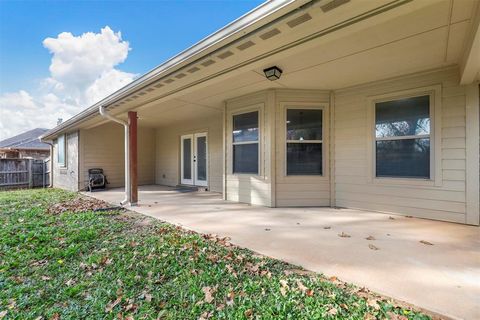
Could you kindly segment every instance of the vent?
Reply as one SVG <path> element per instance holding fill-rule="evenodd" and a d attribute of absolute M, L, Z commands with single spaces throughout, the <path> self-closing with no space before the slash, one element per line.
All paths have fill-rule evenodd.
<path fill-rule="evenodd" d="M 237 49 L 242 50 L 242 51 L 255 45 L 256 44 L 252 41 L 248 41 L 244 43 L 238 46 L 237 45 Z"/>
<path fill-rule="evenodd" d="M 150 92 L 156 90 L 152 88 L 147 88 L 146 91 Z"/>
<path fill-rule="evenodd" d="M 261 35 L 260 34 L 260 38 L 263 40 L 266 40 L 275 36 L 281 33 L 277 28 L 275 28 Z"/>
<path fill-rule="evenodd" d="M 177 79 L 180 79 L 186 76 L 186 74 L 182 73 L 178 74 L 175 76 Z"/>
<path fill-rule="evenodd" d="M 305 14 L 300 16 L 294 19 L 289 21 L 287 24 L 290 28 L 293 28 L 308 21 L 312 19 L 312 17 L 307 13 Z"/>
<path fill-rule="evenodd" d="M 205 67 L 206 67 L 211 65 L 215 63 L 215 61 L 210 59 L 210 60 L 205 61 L 202 63 L 200 64 Z"/>
<path fill-rule="evenodd" d="M 135 95 L 131 97 L 133 98 L 131 99 L 136 99 L 140 96 L 137 95 Z"/>
<path fill-rule="evenodd" d="M 227 52 L 224 52 L 218 55 L 218 58 L 223 59 L 225 59 L 233 55 L 234 54 L 230 51 L 225 51 Z"/>
<path fill-rule="evenodd" d="M 327 12 L 336 8 L 350 1 L 351 0 L 334 0 L 330 2 L 320 7 L 323 12 Z"/>
<path fill-rule="evenodd" d="M 139 92 L 138 94 L 142 96 L 147 94 L 145 93 L 147 92 Z"/>
<path fill-rule="evenodd" d="M 163 84 L 160 83 L 155 85 L 153 86 L 157 88 L 163 87 Z"/>
<path fill-rule="evenodd" d="M 194 73 L 200 70 L 198 67 L 194 67 L 188 70 L 187 71 L 187 72 L 192 73 Z"/>
<path fill-rule="evenodd" d="M 122 101 L 118 103 L 120 105 L 125 104 L 125 101 Z"/>
<path fill-rule="evenodd" d="M 127 99 L 124 100 L 126 101 L 132 101 L 132 99 L 131 98 L 127 98 Z"/>
<path fill-rule="evenodd" d="M 171 79 L 164 80 L 166 81 L 164 82 L 168 84 L 174 82 L 175 80 L 170 78 Z"/>

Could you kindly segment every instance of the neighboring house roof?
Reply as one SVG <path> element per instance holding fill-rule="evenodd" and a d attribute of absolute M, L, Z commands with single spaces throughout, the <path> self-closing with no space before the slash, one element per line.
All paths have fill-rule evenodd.
<path fill-rule="evenodd" d="M 48 150 L 51 148 L 48 144 L 41 142 L 39 137 L 50 129 L 40 128 L 36 128 L 20 134 L 10 138 L 0 141 L 0 148 L 7 149 L 25 149 L 44 150 Z"/>

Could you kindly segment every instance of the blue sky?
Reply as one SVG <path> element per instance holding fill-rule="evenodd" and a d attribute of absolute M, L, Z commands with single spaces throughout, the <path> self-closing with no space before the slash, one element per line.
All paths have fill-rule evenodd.
<path fill-rule="evenodd" d="M 120 66 L 122 70 L 135 73 L 144 73 L 168 58 L 189 46 L 260 4 L 262 1 L 247 0 L 243 1 L 223 1 L 0 1 L 0 92 L 23 89 L 32 90 L 42 78 L 47 77 L 51 54 L 41 44 L 46 37 L 55 37 L 62 32 L 70 32 L 77 36 L 87 31 L 96 32 L 107 25 L 116 32 L 121 31 L 123 39 L 130 43 L 131 50 L 125 62 Z"/>
<path fill-rule="evenodd" d="M 253 0 L 192 1 L 14 1 L 0 0 L 0 140 L 36 127 L 53 128 L 59 118 L 66 120 L 125 85 L 140 75 L 144 73 L 259 5 L 263 1 Z"/>

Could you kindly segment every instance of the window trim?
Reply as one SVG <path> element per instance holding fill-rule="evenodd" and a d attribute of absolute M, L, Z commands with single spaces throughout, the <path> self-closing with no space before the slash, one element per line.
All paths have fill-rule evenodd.
<path fill-rule="evenodd" d="M 368 123 L 367 127 L 368 133 L 367 143 L 368 171 L 368 179 L 370 183 L 379 184 L 409 185 L 430 186 L 442 186 L 441 149 L 441 85 L 432 85 L 434 86 L 422 87 L 367 97 L 368 109 L 367 119 Z M 410 177 L 376 177 L 376 141 L 394 140 L 418 138 L 422 138 L 424 136 L 430 138 L 430 176 L 428 179 L 424 178 Z M 429 94 L 429 100 L 430 106 L 429 110 L 430 114 L 430 135 L 401 136 L 378 138 L 376 136 L 375 108 L 377 103 L 382 102 L 416 97 Z"/>
<path fill-rule="evenodd" d="M 291 181 L 298 180 L 304 183 L 309 183 L 309 179 L 313 183 L 320 180 L 329 180 L 329 135 L 329 115 L 328 104 L 325 102 L 281 102 L 280 104 L 282 112 L 282 124 L 279 126 L 281 131 L 281 138 L 283 154 L 283 164 L 281 180 L 286 179 L 284 180 Z M 303 109 L 322 110 L 322 171 L 322 175 L 287 175 L 287 143 L 292 140 L 287 140 L 287 127 L 286 123 L 287 119 L 287 109 Z M 321 140 L 308 140 L 316 142 Z M 298 142 L 296 139 L 294 142 Z"/>
<path fill-rule="evenodd" d="M 262 136 L 263 104 L 257 104 L 250 106 L 246 107 L 237 109 L 234 111 L 229 113 L 229 130 L 227 134 L 229 135 L 229 154 L 230 152 L 229 174 L 236 176 L 254 176 L 258 177 L 263 175 L 263 169 L 261 166 L 262 161 L 262 157 L 261 153 L 262 149 L 261 144 L 263 140 Z M 234 123 L 233 119 L 235 115 L 236 116 L 257 111 L 258 115 L 258 137 L 257 141 L 249 141 L 233 142 L 233 127 Z M 245 145 L 248 144 L 257 144 L 258 150 L 258 173 L 250 173 L 234 172 L 234 159 L 233 150 L 234 145 Z"/>
<path fill-rule="evenodd" d="M 325 108 L 322 106 L 305 106 L 297 105 L 293 106 L 287 105 L 284 108 L 284 122 L 283 120 L 284 128 L 284 159 L 285 163 L 284 170 L 284 177 L 325 177 L 325 163 L 324 159 L 325 153 L 324 149 L 325 149 L 324 143 L 325 137 L 324 121 L 325 115 Z M 322 111 L 322 140 L 288 140 L 286 139 L 288 132 L 287 120 L 288 116 L 288 110 L 296 110 L 294 109 L 313 110 L 318 110 Z M 289 143 L 306 144 L 313 143 L 317 144 L 321 143 L 322 153 L 322 174 L 310 174 L 312 175 L 304 174 L 288 174 L 288 160 L 287 147 Z"/>
<path fill-rule="evenodd" d="M 57 137 L 57 164 L 59 168 L 67 168 L 67 134 L 62 134 Z M 63 163 L 60 163 L 59 160 L 59 150 L 60 152 L 59 145 L 59 137 L 63 137 L 63 153 L 64 159 Z"/>

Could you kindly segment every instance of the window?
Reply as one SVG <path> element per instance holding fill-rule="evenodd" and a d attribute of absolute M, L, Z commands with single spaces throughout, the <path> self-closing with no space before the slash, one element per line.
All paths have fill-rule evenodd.
<path fill-rule="evenodd" d="M 64 167 L 66 166 L 66 156 L 65 139 L 65 135 L 62 135 L 58 137 L 57 142 L 57 161 L 59 166 Z"/>
<path fill-rule="evenodd" d="M 394 100 L 375 103 L 375 135 L 376 177 L 413 178 L 430 179 L 431 174 L 430 169 L 431 123 L 430 94 L 402 99 Z"/>
<path fill-rule="evenodd" d="M 323 134 L 322 130 L 323 112 L 319 109 L 287 109 L 286 126 L 286 155 L 287 165 L 286 171 L 287 175 L 322 175 L 323 171 L 322 164 Z"/>
<path fill-rule="evenodd" d="M 240 173 L 259 174 L 259 111 L 233 115 L 233 173 Z"/>

